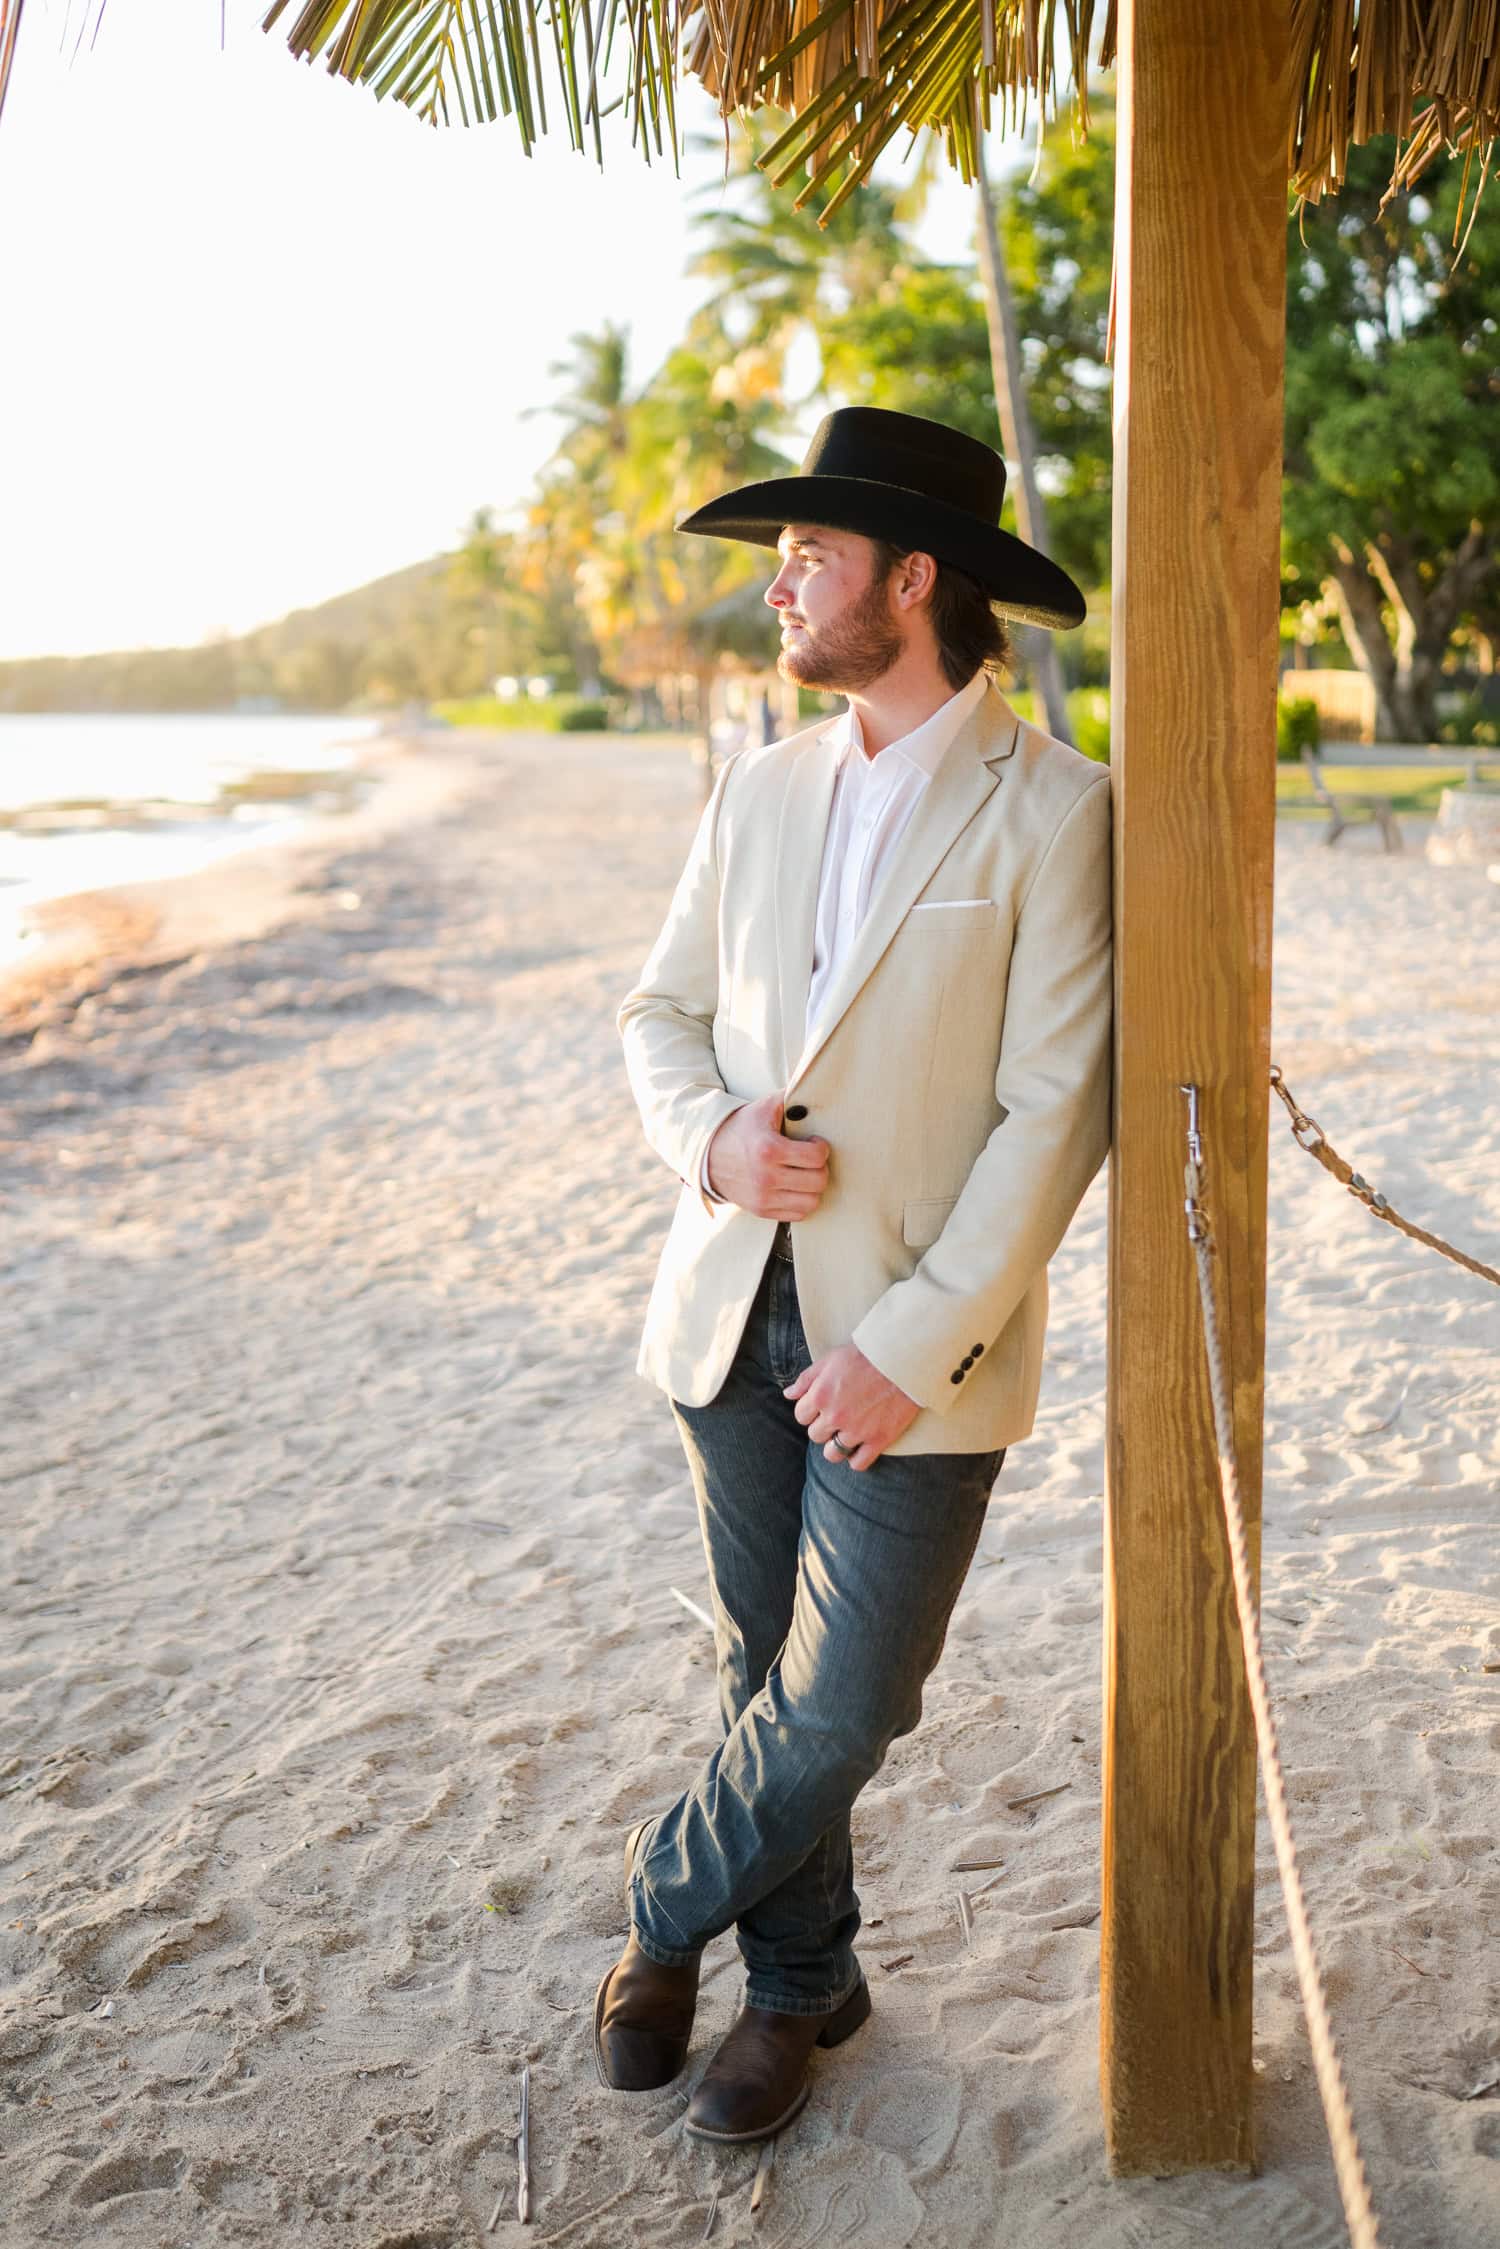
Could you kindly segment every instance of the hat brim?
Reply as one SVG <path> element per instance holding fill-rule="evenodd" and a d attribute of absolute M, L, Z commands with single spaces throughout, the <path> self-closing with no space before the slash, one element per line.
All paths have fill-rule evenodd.
<path fill-rule="evenodd" d="M 784 528 L 796 522 L 898 541 L 909 551 L 923 551 L 974 576 L 1003 614 L 1054 630 L 1073 629 L 1085 621 L 1085 596 L 1068 574 L 1029 543 L 927 494 L 877 481 L 828 474 L 765 480 L 724 494 L 678 520 L 676 530 L 775 548 Z"/>

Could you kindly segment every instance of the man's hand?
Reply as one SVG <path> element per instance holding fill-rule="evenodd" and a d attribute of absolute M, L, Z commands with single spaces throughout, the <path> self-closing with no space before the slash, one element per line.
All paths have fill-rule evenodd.
<path fill-rule="evenodd" d="M 724 1120 L 710 1140 L 707 1166 L 708 1182 L 715 1192 L 759 1216 L 791 1221 L 807 1218 L 815 1209 L 827 1184 L 829 1143 L 813 1135 L 800 1139 L 787 1138 L 782 1131 L 784 1095 L 778 1092 L 744 1105 Z"/>
<path fill-rule="evenodd" d="M 813 1441 L 822 1443 L 826 1460 L 845 1462 L 851 1469 L 865 1470 L 909 1427 L 921 1409 L 905 1392 L 879 1372 L 853 1343 L 841 1345 L 811 1363 L 782 1394 L 796 1400 L 796 1417 Z M 848 1454 L 835 1449 L 831 1441 L 837 1434 L 852 1448 Z"/>

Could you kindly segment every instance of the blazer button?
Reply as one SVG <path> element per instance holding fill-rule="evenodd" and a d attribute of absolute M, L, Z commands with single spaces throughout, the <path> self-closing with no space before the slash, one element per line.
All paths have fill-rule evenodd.
<path fill-rule="evenodd" d="M 806 1105 L 798 1103 L 787 1107 L 784 1112 L 784 1119 L 792 1121 L 800 1121 L 806 1118 L 808 1111 Z"/>
<path fill-rule="evenodd" d="M 982 1342 L 977 1342 L 972 1348 L 973 1355 L 977 1358 L 984 1351 L 984 1346 Z"/>
<path fill-rule="evenodd" d="M 966 1355 L 961 1364 L 964 1369 L 968 1369 L 974 1362 L 973 1353 Z"/>
<path fill-rule="evenodd" d="M 955 1385 L 961 1383 L 964 1378 L 964 1374 L 962 1370 L 956 1370 L 950 1376 L 950 1382 Z"/>

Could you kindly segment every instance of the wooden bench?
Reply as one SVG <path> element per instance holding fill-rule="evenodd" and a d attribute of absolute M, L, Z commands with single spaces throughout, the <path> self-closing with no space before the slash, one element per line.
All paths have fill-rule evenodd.
<path fill-rule="evenodd" d="M 1403 841 L 1390 796 L 1366 792 L 1333 792 L 1323 778 L 1323 767 L 1330 764 L 1363 762 L 1352 755 L 1342 756 L 1333 753 L 1326 747 L 1316 750 L 1305 744 L 1301 748 L 1302 761 L 1309 775 L 1314 796 L 1328 811 L 1328 823 L 1323 836 L 1325 844 L 1332 846 L 1351 823 L 1350 813 L 1365 813 L 1379 826 L 1386 852 L 1403 849 Z"/>
<path fill-rule="evenodd" d="M 1331 845 L 1350 823 L 1348 813 L 1363 811 L 1380 826 L 1386 850 L 1401 850 L 1403 841 L 1390 797 L 1368 792 L 1333 792 L 1323 777 L 1328 767 L 1427 767 L 1443 772 L 1464 771 L 1466 787 L 1478 787 L 1481 768 L 1500 769 L 1500 748 L 1469 745 L 1417 745 L 1373 744 L 1342 741 L 1301 747 L 1302 762 L 1307 769 L 1315 798 L 1330 814 L 1324 841 Z"/>

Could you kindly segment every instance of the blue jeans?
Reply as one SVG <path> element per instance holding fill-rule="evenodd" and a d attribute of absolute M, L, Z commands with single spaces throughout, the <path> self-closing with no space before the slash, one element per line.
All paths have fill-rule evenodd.
<path fill-rule="evenodd" d="M 937 1663 L 1004 1453 L 884 1455 L 862 1472 L 824 1458 L 781 1391 L 812 1360 L 799 1315 L 793 1265 L 772 1252 L 731 1371 L 716 1398 L 701 1408 L 670 1400 L 695 1488 L 710 1578 L 724 1737 L 689 1788 L 650 1827 L 637 1846 L 631 1885 L 631 1923 L 639 1946 L 660 1963 L 689 1963 L 712 1937 L 735 1925 L 750 2005 L 798 2015 L 833 2011 L 861 1980 L 852 1944 L 861 1922 L 851 1854 L 849 1809 L 896 1739 L 919 1723 L 922 1685 Z"/>

